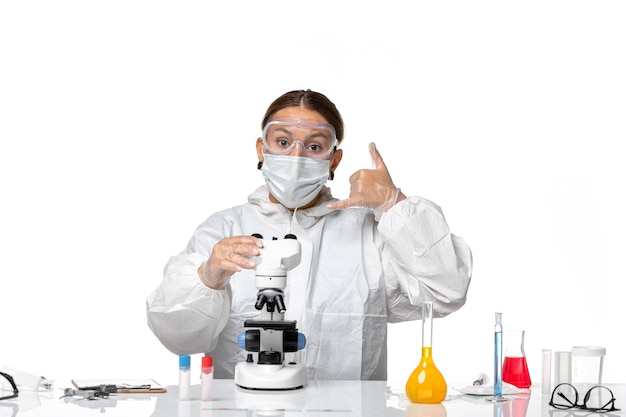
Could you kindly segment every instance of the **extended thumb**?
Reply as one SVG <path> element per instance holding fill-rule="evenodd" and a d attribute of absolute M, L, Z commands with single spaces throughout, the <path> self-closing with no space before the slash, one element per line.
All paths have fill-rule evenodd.
<path fill-rule="evenodd" d="M 373 142 L 369 144 L 369 150 L 371 158 L 372 164 L 372 169 L 376 169 L 382 166 L 384 166 L 384 163 L 382 157 L 378 151 L 375 144 Z"/>

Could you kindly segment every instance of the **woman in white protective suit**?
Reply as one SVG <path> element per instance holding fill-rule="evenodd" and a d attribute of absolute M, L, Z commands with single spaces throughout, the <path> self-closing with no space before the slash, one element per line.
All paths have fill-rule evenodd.
<path fill-rule="evenodd" d="M 170 259 L 165 268 L 163 282 L 147 297 L 147 315 L 149 327 L 166 348 L 177 355 L 203 353 L 214 356 L 215 378 L 233 378 L 236 364 L 246 360 L 246 352 L 238 346 L 238 335 L 244 328 L 244 321 L 258 317 L 254 257 L 258 255 L 264 241 L 251 235 L 259 234 L 268 239 L 294 234 L 302 245 L 301 263 L 289 272 L 284 295 L 286 305 L 285 320 L 297 320 L 299 331 L 306 336 L 306 348 L 294 354 L 306 367 L 307 379 L 387 379 L 387 323 L 420 319 L 422 301 L 433 300 L 435 317 L 447 316 L 464 305 L 472 272 L 472 255 L 464 240 L 452 234 L 439 207 L 425 198 L 404 195 L 394 184 L 380 154 L 372 142 L 370 152 L 375 168 L 359 170 L 350 177 L 349 199 L 338 201 L 324 183 L 334 178 L 334 173 L 342 158 L 343 120 L 335 105 L 324 95 L 310 90 L 290 91 L 276 99 L 269 107 L 262 122 L 263 134 L 256 142 L 258 164 L 266 183 L 250 195 L 247 203 L 215 213 L 200 225 L 183 251 Z"/>

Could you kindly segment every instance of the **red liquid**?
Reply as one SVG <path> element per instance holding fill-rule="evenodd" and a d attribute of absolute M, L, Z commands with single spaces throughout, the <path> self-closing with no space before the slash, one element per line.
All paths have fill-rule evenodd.
<path fill-rule="evenodd" d="M 503 381 L 513 385 L 519 388 L 529 388 L 531 385 L 531 381 L 526 359 L 525 357 L 510 357 L 506 356 L 503 363 L 502 376 Z"/>

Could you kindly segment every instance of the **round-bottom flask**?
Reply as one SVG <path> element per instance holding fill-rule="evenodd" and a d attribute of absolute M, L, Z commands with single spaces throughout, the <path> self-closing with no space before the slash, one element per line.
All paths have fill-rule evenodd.
<path fill-rule="evenodd" d="M 441 403 L 445 399 L 447 392 L 447 384 L 443 376 L 434 363 L 432 352 L 432 331 L 433 309 L 432 301 L 424 302 L 423 308 L 422 341 L 422 356 L 418 365 L 408 378 L 405 389 L 408 398 L 412 403 L 433 404 Z"/>

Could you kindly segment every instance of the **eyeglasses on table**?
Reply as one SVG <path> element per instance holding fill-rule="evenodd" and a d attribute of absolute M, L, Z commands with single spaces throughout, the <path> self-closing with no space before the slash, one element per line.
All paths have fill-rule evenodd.
<path fill-rule="evenodd" d="M 560 410 L 569 410 L 573 409 L 590 411 L 597 413 L 605 413 L 615 411 L 620 411 L 620 409 L 615 407 L 615 398 L 612 391 L 607 387 L 599 385 L 591 387 L 585 394 L 581 403 L 579 405 L 579 394 L 577 390 L 572 384 L 566 383 L 560 383 L 553 390 L 549 404 L 550 406 Z"/>

